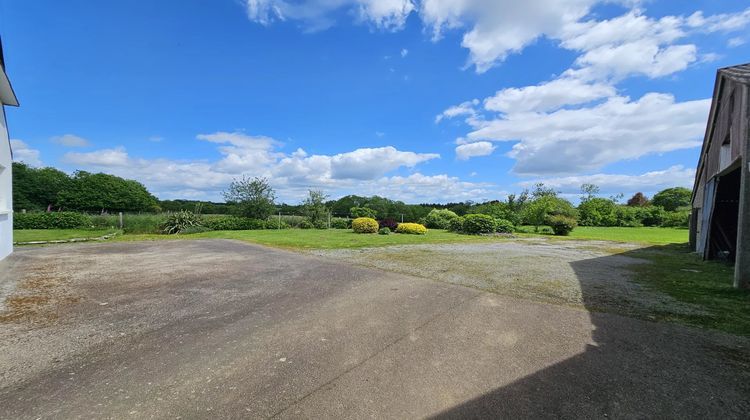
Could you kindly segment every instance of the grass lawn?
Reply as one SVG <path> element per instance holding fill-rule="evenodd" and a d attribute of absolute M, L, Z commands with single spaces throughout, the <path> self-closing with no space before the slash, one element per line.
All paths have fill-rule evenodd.
<path fill-rule="evenodd" d="M 645 244 L 660 245 L 688 243 L 689 230 L 685 229 L 653 227 L 576 227 L 567 238 L 573 239 L 604 240 Z M 534 233 L 534 228 L 530 226 L 521 226 L 521 232 L 529 234 L 550 236 L 549 234 L 543 233 Z"/>
<path fill-rule="evenodd" d="M 121 241 L 138 240 L 182 239 L 214 238 L 219 239 L 233 239 L 288 249 L 331 249 L 377 247 L 393 245 L 424 244 L 491 241 L 504 240 L 503 238 L 462 235 L 440 230 L 431 230 L 424 235 L 392 234 L 388 235 L 368 234 L 356 234 L 349 230 L 340 229 L 322 230 L 285 229 L 281 230 L 216 231 L 185 235 L 123 235 L 116 239 Z"/>
<path fill-rule="evenodd" d="M 116 231 L 109 229 L 25 229 L 23 230 L 14 230 L 13 235 L 13 242 L 20 242 L 43 241 L 63 240 L 87 238 L 97 238 Z"/>
<path fill-rule="evenodd" d="M 702 309 L 704 313 L 688 314 L 673 312 L 655 313 L 655 319 L 676 322 L 720 330 L 735 334 L 750 336 L 750 290 L 733 289 L 733 265 L 721 262 L 703 260 L 684 245 L 672 245 L 647 247 L 625 253 L 625 255 L 646 259 L 653 263 L 633 266 L 634 280 L 643 286 L 666 294 L 678 301 L 694 305 Z"/>

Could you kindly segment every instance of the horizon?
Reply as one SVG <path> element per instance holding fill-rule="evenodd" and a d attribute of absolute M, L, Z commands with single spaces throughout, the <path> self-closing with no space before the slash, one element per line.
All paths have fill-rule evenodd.
<path fill-rule="evenodd" d="M 378 196 L 413 204 L 500 200 L 540 182 L 575 200 L 583 183 L 600 185 L 601 196 L 647 194 L 675 186 L 691 188 L 704 134 L 717 68 L 748 62 L 750 9 L 744 2 L 601 1 L 585 0 L 570 3 L 536 0 L 519 7 L 511 2 L 445 2 L 401 0 L 377 4 L 363 0 L 289 3 L 279 0 L 94 4 L 77 0 L 64 5 L 0 0 L 0 23 L 6 68 L 22 107 L 6 110 L 15 159 L 30 165 L 108 173 L 141 182 L 160 200 L 218 201 L 231 181 L 244 175 L 268 177 L 283 203 L 299 202 L 309 189 L 321 189 L 333 200 L 347 195 Z"/>

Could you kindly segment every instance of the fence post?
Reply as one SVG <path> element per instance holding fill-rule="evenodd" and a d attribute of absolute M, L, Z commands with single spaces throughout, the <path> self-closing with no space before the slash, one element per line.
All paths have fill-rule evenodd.
<path fill-rule="evenodd" d="M 122 230 L 123 228 L 123 213 L 121 212 L 119 212 L 119 229 Z"/>
<path fill-rule="evenodd" d="M 279 211 L 278 220 L 278 230 L 282 229 L 281 228 L 281 211 Z"/>
<path fill-rule="evenodd" d="M 328 229 L 332 228 L 331 227 L 331 213 L 329 210 L 328 217 Z"/>
<path fill-rule="evenodd" d="M 401 214 L 401 223 L 405 222 L 404 221 L 404 216 L 405 215 Z"/>

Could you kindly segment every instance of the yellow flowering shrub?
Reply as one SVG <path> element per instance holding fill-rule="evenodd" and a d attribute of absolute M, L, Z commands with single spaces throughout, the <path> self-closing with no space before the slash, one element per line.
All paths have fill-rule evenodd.
<path fill-rule="evenodd" d="M 427 233 L 427 228 L 421 224 L 415 223 L 399 223 L 395 233 L 410 234 L 417 234 L 419 235 Z"/>
<path fill-rule="evenodd" d="M 379 224 L 375 219 L 367 217 L 361 217 L 353 220 L 352 223 L 352 228 L 355 233 L 378 233 Z"/>

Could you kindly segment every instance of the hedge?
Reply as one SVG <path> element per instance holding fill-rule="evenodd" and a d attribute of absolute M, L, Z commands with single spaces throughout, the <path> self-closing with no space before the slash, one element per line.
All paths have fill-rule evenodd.
<path fill-rule="evenodd" d="M 396 233 L 403 234 L 417 234 L 419 235 L 427 233 L 427 228 L 421 224 L 415 223 L 400 223 L 396 229 Z"/>
<path fill-rule="evenodd" d="M 372 218 L 364 217 L 353 219 L 352 224 L 352 228 L 355 233 L 377 233 L 379 228 L 378 222 Z"/>
<path fill-rule="evenodd" d="M 73 229 L 88 228 L 92 226 L 91 218 L 84 214 L 72 212 L 48 212 L 44 213 L 14 213 L 13 224 L 14 229 Z"/>
<path fill-rule="evenodd" d="M 267 221 L 227 215 L 213 215 L 208 217 L 204 217 L 200 224 L 205 227 L 214 230 L 257 230 L 269 228 L 278 228 L 278 221 Z M 282 228 L 289 227 L 282 220 Z"/>

